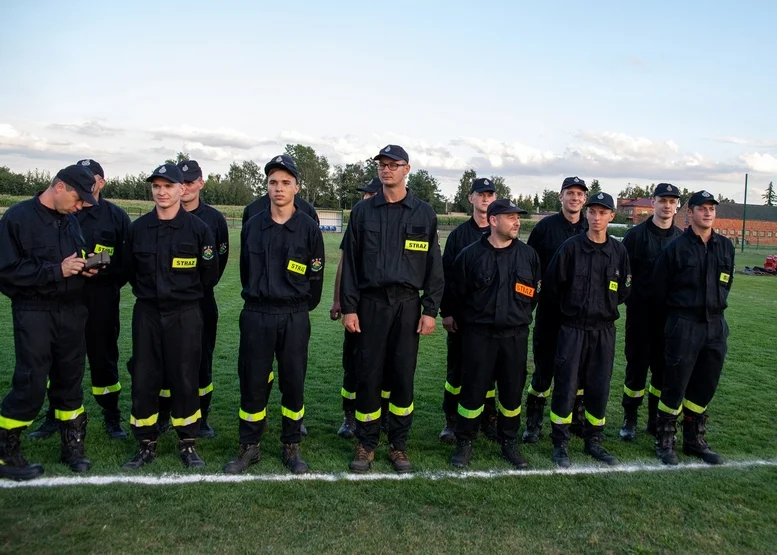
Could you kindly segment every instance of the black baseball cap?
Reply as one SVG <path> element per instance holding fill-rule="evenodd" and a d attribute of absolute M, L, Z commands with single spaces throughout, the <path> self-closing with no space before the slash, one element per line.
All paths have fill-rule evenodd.
<path fill-rule="evenodd" d="M 183 183 L 184 179 L 183 174 L 176 164 L 166 163 L 156 168 L 146 180 L 147 182 L 151 182 L 156 177 L 164 178 L 172 183 Z"/>
<path fill-rule="evenodd" d="M 515 213 L 521 215 L 529 214 L 525 209 L 518 207 L 515 203 L 508 199 L 496 199 L 488 206 L 487 213 L 487 218 L 501 214 L 508 214 Z"/>
<path fill-rule="evenodd" d="M 491 180 L 487 178 L 479 178 L 472 181 L 470 193 L 483 192 L 491 191 L 496 192 L 495 186 Z"/>
<path fill-rule="evenodd" d="M 687 206 L 700 206 L 707 203 L 712 203 L 716 205 L 719 203 L 712 194 L 704 190 L 697 192 L 693 193 L 688 201 Z"/>
<path fill-rule="evenodd" d="M 588 200 L 585 206 L 599 205 L 614 211 L 615 209 L 615 204 L 612 196 L 604 192 L 599 193 L 591 196 Z"/>
<path fill-rule="evenodd" d="M 62 169 L 57 173 L 56 178 L 73 188 L 77 193 L 81 200 L 92 205 L 97 205 L 98 203 L 93 195 L 95 184 L 95 178 L 93 173 L 84 166 L 79 164 L 75 164 Z"/>
<path fill-rule="evenodd" d="M 193 160 L 185 160 L 178 163 L 177 165 L 181 172 L 183 176 L 184 182 L 191 182 L 203 176 L 202 171 L 197 161 Z"/>
<path fill-rule="evenodd" d="M 680 198 L 680 193 L 679 188 L 671 184 L 667 183 L 659 183 L 655 188 L 653 196 L 656 197 L 671 197 Z"/>
<path fill-rule="evenodd" d="M 568 188 L 575 186 L 582 188 L 583 190 L 587 192 L 588 188 L 585 181 L 576 176 L 568 177 L 564 179 L 561 189 L 562 191 Z"/>
<path fill-rule="evenodd" d="M 89 159 L 78 160 L 77 164 L 85 167 L 92 172 L 93 175 L 98 175 L 103 178 L 105 177 L 104 171 L 102 167 L 99 163 L 94 160 Z"/>
<path fill-rule="evenodd" d="M 376 193 L 382 188 L 382 184 L 379 178 L 375 177 L 370 182 L 363 186 L 357 188 L 356 190 L 365 193 Z"/>
<path fill-rule="evenodd" d="M 390 144 L 383 148 L 373 159 L 376 160 L 382 157 L 387 157 L 399 161 L 404 161 L 409 163 L 409 157 L 407 153 L 401 146 L 395 145 Z"/>
<path fill-rule="evenodd" d="M 293 159 L 288 154 L 283 154 L 275 157 L 269 162 L 266 164 L 264 169 L 265 175 L 269 176 L 271 171 L 275 169 L 282 169 L 292 174 L 298 182 L 299 180 L 299 172 Z"/>

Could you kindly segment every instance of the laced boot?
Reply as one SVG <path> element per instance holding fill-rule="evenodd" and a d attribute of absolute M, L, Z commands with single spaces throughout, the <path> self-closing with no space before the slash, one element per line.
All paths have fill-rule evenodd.
<path fill-rule="evenodd" d="M 121 425 L 121 414 L 119 410 L 109 410 L 103 409 L 104 423 L 107 435 L 110 439 L 119 440 L 127 439 L 128 435 Z"/>
<path fill-rule="evenodd" d="M 188 468 L 205 468 L 205 463 L 198 454 L 195 449 L 195 439 L 184 439 L 179 441 L 179 456 L 183 464 Z"/>
<path fill-rule="evenodd" d="M 456 415 L 445 414 L 445 424 L 439 436 L 439 440 L 444 443 L 451 444 L 456 443 L 455 431 Z"/>
<path fill-rule="evenodd" d="M 44 471 L 43 467 L 39 464 L 30 464 L 21 453 L 20 447 L 21 435 L 23 428 L 18 428 L 13 430 L 0 429 L 0 477 L 17 481 L 25 481 L 34 479 L 43 475 Z"/>
<path fill-rule="evenodd" d="M 351 439 L 355 437 L 356 424 L 355 417 L 355 411 L 351 410 L 345 410 L 343 422 L 337 432 L 338 436 L 344 439 Z"/>
<path fill-rule="evenodd" d="M 140 440 L 139 452 L 129 461 L 124 464 L 122 468 L 125 470 L 135 470 L 140 468 L 146 464 L 151 463 L 156 457 L 156 452 L 157 444 L 156 440 Z"/>
<path fill-rule="evenodd" d="M 223 471 L 227 474 L 240 474 L 251 465 L 258 463 L 261 459 L 260 445 L 258 444 L 241 444 L 236 456 L 224 466 Z"/>
<path fill-rule="evenodd" d="M 289 470 L 294 474 L 302 474 L 308 472 L 308 465 L 301 459 L 299 443 L 293 443 L 289 444 L 284 444 L 282 450 L 282 461 L 288 470 Z"/>
<path fill-rule="evenodd" d="M 538 442 L 540 437 L 543 420 L 543 414 L 546 401 L 546 398 L 528 394 L 526 405 L 527 410 L 526 415 L 526 427 L 521 440 L 525 443 L 532 444 Z"/>
<path fill-rule="evenodd" d="M 676 427 L 677 421 L 675 416 L 659 412 L 656 419 L 656 430 L 655 449 L 656 455 L 664 464 L 671 465 L 677 465 L 679 461 L 675 449 L 675 443 Z"/>
<path fill-rule="evenodd" d="M 374 451 L 368 451 L 361 442 L 356 445 L 354 458 L 349 465 L 349 470 L 356 473 L 365 473 L 370 470 L 374 457 Z"/>
<path fill-rule="evenodd" d="M 395 471 L 399 473 L 406 473 L 412 471 L 412 465 L 408 457 L 406 450 L 399 450 L 394 448 L 393 444 L 389 444 L 388 457 Z"/>
<path fill-rule="evenodd" d="M 81 473 L 86 472 L 91 468 L 91 462 L 86 458 L 85 453 L 84 442 L 86 434 L 87 418 L 85 414 L 81 414 L 74 420 L 64 421 L 60 423 L 61 442 L 61 461 L 70 467 L 73 472 Z"/>
<path fill-rule="evenodd" d="M 568 442 L 561 442 L 557 444 L 554 444 L 552 456 L 552 461 L 560 468 L 569 468 L 571 464 L 568 453 Z"/>
<path fill-rule="evenodd" d="M 720 455 L 710 450 L 708 445 L 705 439 L 707 414 L 697 414 L 687 411 L 683 418 L 683 451 L 685 455 L 701 458 L 704 462 L 713 465 L 719 465 L 724 463 L 725 459 Z"/>
<path fill-rule="evenodd" d="M 617 465 L 619 463 L 618 459 L 603 448 L 601 444 L 604 440 L 603 426 L 594 426 L 589 423 L 587 423 L 584 429 L 584 452 L 593 458 L 611 466 Z"/>
<path fill-rule="evenodd" d="M 634 441 L 637 435 L 638 407 L 631 407 L 624 407 L 624 418 L 622 427 L 619 433 L 620 438 L 626 441 Z"/>
<path fill-rule="evenodd" d="M 455 451 L 451 458 L 451 465 L 457 468 L 465 468 L 469 463 L 472 457 L 472 441 L 468 439 L 456 439 L 456 444 Z"/>
<path fill-rule="evenodd" d="M 528 465 L 521 452 L 518 440 L 516 439 L 506 439 L 502 441 L 501 456 L 516 468 L 521 470 L 527 468 Z"/>

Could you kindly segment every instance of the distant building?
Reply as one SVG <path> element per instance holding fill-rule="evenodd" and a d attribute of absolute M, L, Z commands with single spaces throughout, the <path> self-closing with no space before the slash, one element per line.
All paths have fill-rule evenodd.
<path fill-rule="evenodd" d="M 746 221 L 744 238 L 747 245 L 777 245 L 777 207 L 758 205 L 747 205 Z M 742 236 L 742 226 L 745 204 L 724 203 L 718 205 L 716 210 L 715 231 L 729 238 L 736 244 L 741 244 Z M 689 224 L 687 210 L 681 208 L 675 218 L 675 224 L 684 230 Z"/>
<path fill-rule="evenodd" d="M 652 199 L 648 198 L 628 199 L 622 198 L 618 198 L 617 203 L 617 210 L 626 216 L 631 223 L 635 225 L 642 222 L 652 215 L 653 211 L 652 204 Z"/>

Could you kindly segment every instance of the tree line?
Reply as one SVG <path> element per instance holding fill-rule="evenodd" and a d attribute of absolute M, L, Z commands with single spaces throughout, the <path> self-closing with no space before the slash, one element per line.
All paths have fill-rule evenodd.
<path fill-rule="evenodd" d="M 284 151 L 296 161 L 300 176 L 300 195 L 318 208 L 349 209 L 362 197 L 356 189 L 377 175 L 377 164 L 374 160 L 332 166 L 325 155 L 320 155 L 311 147 L 300 144 L 287 144 Z M 231 163 L 226 173 L 208 173 L 201 195 L 206 203 L 219 205 L 244 205 L 266 192 L 266 179 L 262 166 L 252 160 Z M 474 169 L 467 169 L 461 176 L 456 193 L 450 199 L 442 193 L 439 180 L 426 170 L 420 169 L 410 173 L 407 184 L 415 196 L 429 203 L 437 213 L 459 212 L 471 214 L 472 206 L 468 201 L 471 181 L 479 176 Z M 30 196 L 48 187 L 53 177 L 48 171 L 33 170 L 22 173 L 13 172 L 3 165 L 0 169 L 0 194 Z M 561 209 L 557 187 L 546 188 L 540 193 L 514 196 L 504 177 L 497 175 L 490 175 L 500 198 L 512 198 L 516 204 L 529 211 L 555 212 Z M 134 200 L 151 200 L 151 190 L 145 180 L 148 174 L 140 173 L 136 175 L 109 176 L 103 194 L 107 198 Z M 618 194 L 619 198 L 651 198 L 656 185 L 642 186 L 629 184 Z M 771 206 L 777 205 L 777 195 L 771 182 L 764 196 L 764 203 Z M 589 183 L 589 195 L 601 192 L 601 185 L 596 178 Z M 165 162 L 176 163 L 190 158 L 188 153 L 180 152 Z M 693 192 L 683 187 L 680 197 L 681 202 L 685 202 Z M 723 203 L 734 201 L 719 195 L 718 200 Z"/>

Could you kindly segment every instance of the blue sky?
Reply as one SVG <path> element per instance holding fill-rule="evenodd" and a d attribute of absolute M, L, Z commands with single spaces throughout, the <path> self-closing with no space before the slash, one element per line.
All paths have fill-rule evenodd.
<path fill-rule="evenodd" d="M 362 160 L 389 142 L 404 145 L 414 168 L 425 168 L 440 179 L 445 193 L 452 195 L 461 172 L 472 166 L 481 175 L 503 174 L 515 195 L 559 186 L 564 174 L 598 179 L 614 195 L 629 183 L 671 182 L 694 189 L 704 188 L 740 200 L 745 171 L 755 195 L 777 176 L 777 39 L 772 26 L 777 14 L 776 2 L 437 2 L 395 2 L 377 7 L 363 2 L 61 2 L 0 2 L 0 163 L 19 171 L 36 167 L 54 170 L 85 155 L 100 160 L 110 175 L 147 171 L 180 149 L 192 153 L 208 172 L 223 172 L 232 161 L 250 159 L 263 163 L 292 141 L 308 144 L 337 164 Z"/>

